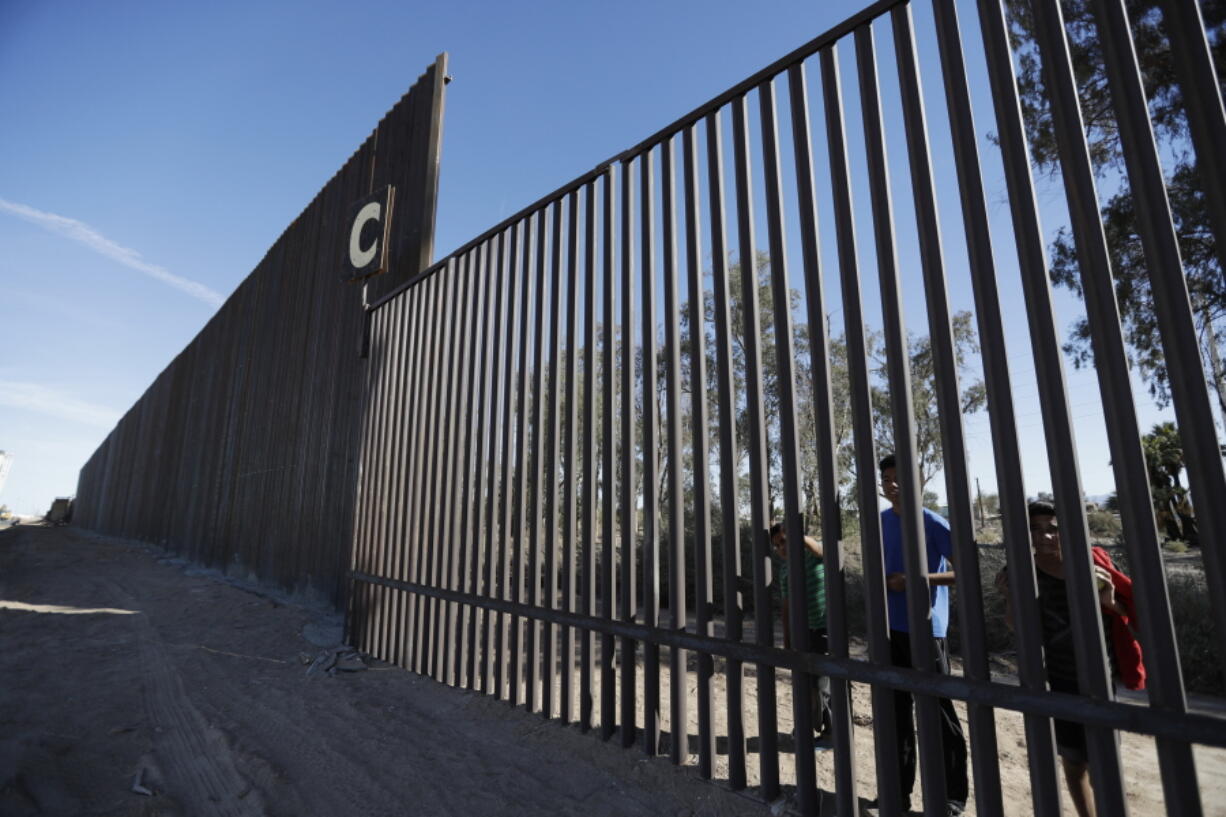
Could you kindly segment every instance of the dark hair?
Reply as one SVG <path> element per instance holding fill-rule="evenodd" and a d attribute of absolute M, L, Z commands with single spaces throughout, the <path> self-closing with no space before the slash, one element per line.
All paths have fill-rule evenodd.
<path fill-rule="evenodd" d="M 1032 519 L 1037 516 L 1055 516 L 1056 512 L 1053 504 L 1043 500 L 1029 502 L 1028 509 L 1028 518 Z"/>
<path fill-rule="evenodd" d="M 769 530 L 769 536 L 772 538 L 785 530 L 782 522 L 777 522 L 772 525 Z"/>
<path fill-rule="evenodd" d="M 883 474 L 886 469 L 891 468 L 896 468 L 896 460 L 894 454 L 889 454 L 880 460 L 879 465 L 879 472 Z"/>

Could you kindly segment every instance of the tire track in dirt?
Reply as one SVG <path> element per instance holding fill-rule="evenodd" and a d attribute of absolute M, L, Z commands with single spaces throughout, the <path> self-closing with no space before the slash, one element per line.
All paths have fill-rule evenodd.
<path fill-rule="evenodd" d="M 187 803 L 209 803 L 208 813 L 222 817 L 257 817 L 265 812 L 262 799 L 239 771 L 226 736 L 207 722 L 193 704 L 185 684 L 147 614 L 128 616 L 136 635 L 146 711 L 150 722 L 155 755 L 164 783 L 177 798 Z M 118 605 L 139 610 L 139 601 L 114 581 L 106 580 L 107 589 Z"/>

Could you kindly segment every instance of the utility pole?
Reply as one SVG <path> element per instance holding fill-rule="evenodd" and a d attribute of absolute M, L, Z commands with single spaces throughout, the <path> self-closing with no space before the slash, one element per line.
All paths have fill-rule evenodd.
<path fill-rule="evenodd" d="M 980 533 L 985 525 L 985 520 L 982 493 L 978 476 L 976 479 L 977 500 L 978 520 L 978 529 Z"/>

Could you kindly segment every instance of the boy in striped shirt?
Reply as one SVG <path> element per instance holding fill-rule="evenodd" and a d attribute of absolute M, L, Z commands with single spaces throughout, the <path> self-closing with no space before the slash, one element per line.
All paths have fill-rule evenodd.
<path fill-rule="evenodd" d="M 828 636 L 826 616 L 826 589 L 822 546 L 815 538 L 805 535 L 804 565 L 805 582 L 810 651 L 823 654 L 828 650 Z M 813 676 L 812 723 L 817 735 L 814 745 L 816 749 L 823 750 L 832 748 L 830 697 L 830 679 L 824 676 Z M 790 647 L 789 619 L 786 612 L 788 593 L 788 566 L 786 556 L 786 536 L 782 523 L 777 523 L 770 528 L 772 545 L 781 563 L 778 582 L 783 600 L 783 626 L 785 647 Z"/>

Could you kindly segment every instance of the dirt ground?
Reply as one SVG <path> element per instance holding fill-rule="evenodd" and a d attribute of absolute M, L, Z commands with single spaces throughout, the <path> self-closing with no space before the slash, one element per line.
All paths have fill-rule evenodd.
<path fill-rule="evenodd" d="M 339 643 L 341 619 L 326 608 L 297 603 L 185 564 L 155 548 L 73 530 L 24 526 L 0 531 L 0 794 L 0 815 L 364 815 L 401 814 L 764 815 L 789 810 L 787 801 L 770 810 L 753 795 L 728 791 L 726 755 L 718 755 L 714 783 L 701 780 L 693 764 L 677 769 L 665 757 L 653 759 L 477 693 L 454 689 L 376 661 L 364 672 L 308 673 L 309 662 Z M 1162 814 L 1162 797 L 1152 739 L 1126 734 L 1121 738 L 1126 779 L 1133 815 Z M 1029 785 L 1020 717 L 1000 710 L 997 716 L 1001 771 L 1008 814 L 1029 813 Z M 1206 814 L 1226 814 L 1226 751 L 1197 749 L 1196 756 Z M 873 762 L 866 687 L 854 690 L 859 794 L 873 797 Z M 750 671 L 746 683 L 750 786 L 756 785 L 758 756 L 754 753 L 756 680 Z M 790 732 L 790 678 L 779 673 L 779 733 Z M 830 805 L 834 760 L 824 752 L 817 769 L 824 805 Z M 792 754 L 780 756 L 782 782 L 794 781 Z M 669 688 L 665 656 L 662 709 L 666 732 Z M 723 712 L 722 674 L 716 674 L 717 716 Z"/>

